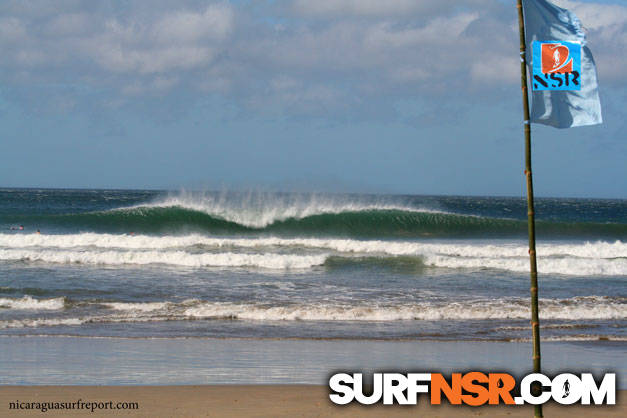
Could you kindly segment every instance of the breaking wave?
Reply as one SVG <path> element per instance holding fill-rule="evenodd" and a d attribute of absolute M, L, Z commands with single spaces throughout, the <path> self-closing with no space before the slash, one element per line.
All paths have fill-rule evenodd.
<path fill-rule="evenodd" d="M 268 234 L 286 236 L 374 238 L 465 237 L 501 237 L 524 236 L 527 230 L 526 220 L 499 218 L 453 213 L 424 207 L 325 200 L 319 201 L 312 198 L 308 200 L 240 202 L 236 204 L 225 199 L 193 199 L 182 197 L 171 197 L 160 202 L 103 211 L 66 214 L 24 215 L 17 217 L 7 217 L 7 221 L 76 230 L 118 233 L 122 232 L 183 234 L 195 231 L 217 235 L 252 234 Z M 538 233 L 548 237 L 578 237 L 600 239 L 625 239 L 627 235 L 627 224 L 619 223 L 572 222 L 546 221 L 538 220 L 537 225 Z"/>
<path fill-rule="evenodd" d="M 527 245 L 512 243 L 489 244 L 476 242 L 440 243 L 429 241 L 403 241 L 303 238 L 260 237 L 254 238 L 221 238 L 194 234 L 182 236 L 158 236 L 84 233 L 63 235 L 25 234 L 0 234 L 0 261 L 31 261 L 112 265 L 135 265 L 158 264 L 193 267 L 243 267 L 277 269 L 305 269 L 323 265 L 330 268 L 366 263 L 391 266 L 411 263 L 417 266 L 459 269 L 491 269 L 524 272 L 528 271 Z M 537 245 L 538 265 L 543 273 L 570 275 L 627 275 L 627 243 L 598 241 L 578 244 L 554 242 L 541 243 Z"/>
<path fill-rule="evenodd" d="M 266 254 L 216 253 L 192 254 L 182 251 L 62 251 L 40 250 L 0 250 L 0 260 L 38 261 L 69 264 L 75 263 L 82 264 L 113 265 L 136 265 L 159 264 L 190 267 L 245 267 L 275 269 L 303 269 L 324 264 L 326 256 L 279 254 Z"/>

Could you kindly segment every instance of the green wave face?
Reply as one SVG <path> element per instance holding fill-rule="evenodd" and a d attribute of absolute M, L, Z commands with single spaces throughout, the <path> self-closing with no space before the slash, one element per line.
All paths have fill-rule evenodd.
<path fill-rule="evenodd" d="M 299 218 L 289 218 L 272 222 L 265 226 L 249 226 L 201 211 L 175 206 L 171 207 L 141 207 L 98 212 L 58 215 L 31 215 L 11 216 L 9 222 L 28 224 L 31 229 L 47 227 L 58 228 L 65 230 L 119 233 L 157 233 L 180 234 L 198 232 L 219 235 L 251 235 L 268 234 L 284 236 L 324 236 L 362 238 L 407 238 L 524 237 L 527 231 L 526 221 L 509 219 L 391 209 L 377 209 L 316 214 Z M 537 225 L 538 237 L 550 239 L 574 237 L 597 239 L 614 239 L 623 240 L 627 238 L 627 224 L 582 222 L 575 223 L 539 221 Z"/>

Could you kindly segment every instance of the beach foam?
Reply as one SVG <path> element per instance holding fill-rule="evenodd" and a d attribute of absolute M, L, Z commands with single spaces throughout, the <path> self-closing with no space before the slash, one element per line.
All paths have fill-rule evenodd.
<path fill-rule="evenodd" d="M 27 310 L 56 310 L 64 308 L 65 301 L 64 297 L 48 299 L 36 299 L 28 295 L 21 298 L 0 298 L 0 309 Z"/>
<path fill-rule="evenodd" d="M 356 306 L 316 305 L 264 306 L 244 304 L 203 303 L 185 310 L 184 315 L 195 319 L 222 318 L 257 320 L 350 321 L 377 321 L 422 320 L 434 321 L 443 320 L 528 319 L 530 314 L 527 300 L 498 301 L 482 300 L 464 302 L 454 302 L 443 305 L 429 304 L 390 306 Z M 602 298 L 574 298 L 563 300 L 541 300 L 541 317 L 545 319 L 568 319 L 572 320 L 591 319 L 623 319 L 627 317 L 627 304 L 605 301 L 601 302 Z"/>
<path fill-rule="evenodd" d="M 367 256 L 374 257 L 407 256 L 419 258 L 426 265 L 436 267 L 476 269 L 488 268 L 522 272 L 528 271 L 527 246 L 523 244 L 505 243 L 499 244 L 473 243 L 442 243 L 407 241 L 267 237 L 253 238 L 218 238 L 195 234 L 180 236 L 162 236 L 83 233 L 63 235 L 18 234 L 0 234 L 0 260 L 26 260 L 62 263 L 115 264 L 145 264 L 160 263 L 174 265 L 200 267 L 204 266 L 225 267 L 256 267 L 276 269 L 307 268 L 324 264 L 329 256 L 350 258 Z M 544 273 L 570 275 L 627 275 L 627 243 L 617 241 L 612 243 L 599 241 L 578 244 L 553 242 L 538 244 L 537 249 L 539 269 Z M 303 254 L 305 250 L 316 254 Z M 324 250 L 332 252 L 321 255 Z"/>
<path fill-rule="evenodd" d="M 612 276 L 627 275 L 627 259 L 586 259 L 570 257 L 552 258 L 538 257 L 537 263 L 539 271 L 545 274 L 556 274 L 578 276 Z M 436 255 L 430 255 L 425 258 L 425 265 L 452 268 L 481 269 L 499 269 L 524 273 L 529 271 L 529 262 L 528 258 L 477 257 L 465 258 Z"/>
<path fill-rule="evenodd" d="M 545 336 L 541 337 L 541 342 L 557 342 L 580 341 L 618 341 L 622 342 L 627 341 L 627 337 L 619 336 L 612 336 L 596 334 L 574 334 L 576 335 L 556 336 Z M 533 341 L 529 338 L 517 338 L 510 340 L 513 342 L 523 342 L 525 343 Z"/>
<path fill-rule="evenodd" d="M 89 316 L 73 318 L 35 318 L 16 320 L 0 321 L 0 328 L 38 327 L 60 325 L 78 325 L 86 323 L 168 321 L 173 320 L 202 320 L 219 319 L 265 321 L 403 321 L 418 320 L 431 321 L 454 320 L 495 320 L 528 319 L 530 314 L 527 298 L 511 298 L 501 300 L 481 299 L 447 303 L 433 303 L 403 304 L 387 306 L 367 305 L 349 305 L 325 303 L 278 305 L 258 303 L 242 303 L 212 302 L 193 299 L 177 302 L 170 301 L 137 303 L 116 302 L 102 303 L 93 302 L 94 305 L 105 305 L 109 311 L 97 316 Z M 624 299 L 595 296 L 561 299 L 540 299 L 541 318 L 547 320 L 623 320 L 627 318 L 627 304 Z"/>
<path fill-rule="evenodd" d="M 182 251 L 71 251 L 45 250 L 23 250 L 0 250 L 0 260 L 38 261 L 69 264 L 76 263 L 106 265 L 136 265 L 161 264 L 192 267 L 245 267 L 275 269 L 303 269 L 323 264 L 327 257 L 314 255 L 309 256 L 274 254 L 211 253 L 197 254 L 192 254 Z"/>

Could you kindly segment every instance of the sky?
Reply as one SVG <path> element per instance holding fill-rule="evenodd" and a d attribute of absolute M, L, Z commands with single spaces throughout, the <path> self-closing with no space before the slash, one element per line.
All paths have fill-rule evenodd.
<path fill-rule="evenodd" d="M 155 1 L 2 0 L 0 8 L 0 187 L 226 189 L 426 194 L 524 196 L 522 109 L 515 0 L 416 0 Z M 554 0 L 556 4 L 574 11 L 583 23 L 597 66 L 604 121 L 603 125 L 560 130 L 540 125 L 532 125 L 535 193 L 539 196 L 627 198 L 627 111 L 627 5 L 622 1 Z"/>

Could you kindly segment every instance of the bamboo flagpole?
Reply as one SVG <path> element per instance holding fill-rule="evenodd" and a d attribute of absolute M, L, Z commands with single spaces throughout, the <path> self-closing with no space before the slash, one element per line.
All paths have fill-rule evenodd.
<path fill-rule="evenodd" d="M 518 17 L 519 23 L 521 79 L 524 119 L 525 157 L 525 172 L 527 189 L 528 231 L 529 244 L 531 295 L 531 318 L 533 355 L 533 369 L 535 373 L 541 373 L 541 360 L 539 328 L 538 289 L 535 236 L 535 219 L 534 206 L 533 183 L 531 164 L 531 141 L 530 112 L 528 94 L 526 52 L 525 28 L 522 4 L 522 0 L 517 0 Z M 534 416 L 539 418 L 543 417 L 541 405 L 535 405 L 534 410 Z"/>
<path fill-rule="evenodd" d="M 534 201 L 531 159 L 531 123 L 538 123 L 561 129 L 602 123 L 601 109 L 595 63 L 587 44 L 586 36 L 580 21 L 574 13 L 559 7 L 546 0 L 517 0 L 520 44 L 521 83 L 524 117 L 525 159 L 525 171 L 527 190 L 528 229 L 530 268 L 531 319 L 533 354 L 533 371 L 541 374 L 540 332 L 538 298 L 538 277 L 536 257 Z M 533 89 L 532 102 L 534 112 L 530 112 L 527 71 L 529 71 Z M 527 39 L 531 40 L 532 55 L 531 66 L 527 65 Z M 542 389 L 537 381 L 532 388 L 533 396 L 539 396 Z M 542 418 L 542 405 L 535 405 L 535 417 Z"/>

